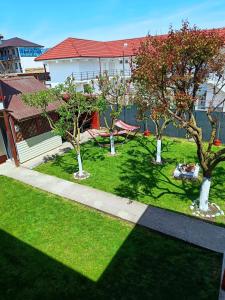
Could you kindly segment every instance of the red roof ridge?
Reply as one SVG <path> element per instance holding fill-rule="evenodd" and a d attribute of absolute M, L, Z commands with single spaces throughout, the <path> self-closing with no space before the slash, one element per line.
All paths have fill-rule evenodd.
<path fill-rule="evenodd" d="M 71 40 L 74 38 L 68 38 L 69 42 L 70 41 L 71 47 L 75 50 L 78 55 L 79 57 L 80 55 L 80 54 L 75 46 L 74 46 L 72 41 Z"/>

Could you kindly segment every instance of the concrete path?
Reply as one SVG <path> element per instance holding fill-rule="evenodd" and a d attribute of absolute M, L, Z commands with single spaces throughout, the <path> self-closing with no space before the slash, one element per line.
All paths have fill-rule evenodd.
<path fill-rule="evenodd" d="M 188 242 L 217 252 L 224 253 L 225 251 L 225 228 L 210 224 L 200 220 L 186 216 L 181 214 L 150 206 L 124 198 L 89 187 L 75 183 L 70 182 L 53 176 L 42 174 L 36 171 L 21 167 L 17 168 L 10 163 L 6 163 L 0 166 L 0 174 L 10 177 L 40 189 L 69 199 L 75 201 L 136 224 L 139 224 L 146 227 L 183 240 Z"/>
<path fill-rule="evenodd" d="M 22 167 L 17 168 L 10 162 L 0 165 L 0 175 L 4 175 L 53 194 L 58 195 L 83 204 L 133 223 L 138 224 L 165 234 L 171 236 L 216 252 L 223 253 L 223 261 L 221 273 L 221 281 L 225 268 L 225 228 L 210 224 L 203 221 L 180 214 L 172 212 L 162 209 L 150 206 L 124 198 L 89 187 L 63 180 L 53 176 L 46 175 L 30 169 Z M 225 300 L 225 292 L 220 288 L 218 300 Z"/>

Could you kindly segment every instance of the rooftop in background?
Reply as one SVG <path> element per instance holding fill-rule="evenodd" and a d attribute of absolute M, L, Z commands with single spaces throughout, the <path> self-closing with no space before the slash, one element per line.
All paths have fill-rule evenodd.
<path fill-rule="evenodd" d="M 25 40 L 17 37 L 13 37 L 15 38 L 12 38 L 4 40 L 2 39 L 0 44 L 0 48 L 9 47 L 42 47 L 44 46 Z"/>
<path fill-rule="evenodd" d="M 35 59 L 37 61 L 72 58 L 85 57 L 97 57 L 95 58 L 102 57 L 120 57 L 124 54 L 128 56 L 134 55 L 135 49 L 137 49 L 140 44 L 146 37 L 135 38 L 104 42 L 84 39 L 72 38 L 71 37 L 66 39 L 52 48 L 47 51 L 43 54 Z"/>
<path fill-rule="evenodd" d="M 104 57 L 106 58 L 128 56 L 133 56 L 137 50 L 141 42 L 147 38 L 145 37 L 135 38 L 118 40 L 110 41 L 102 42 L 104 41 L 98 41 L 83 39 L 73 38 L 69 37 L 63 41 L 47 51 L 35 59 L 37 61 L 53 60 L 62 59 L 66 59 L 83 57 L 94 58 Z M 224 36 L 224 42 L 225 40 L 225 28 L 219 28 L 217 29 L 208 29 L 203 31 L 211 31 L 215 30 L 220 34 L 218 35 Z M 160 38 L 164 38 L 168 35 L 164 34 L 165 35 L 159 35 Z"/>

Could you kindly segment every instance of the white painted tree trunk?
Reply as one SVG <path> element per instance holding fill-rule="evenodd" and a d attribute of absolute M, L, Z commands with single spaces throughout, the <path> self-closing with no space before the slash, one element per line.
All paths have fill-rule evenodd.
<path fill-rule="evenodd" d="M 81 177 L 83 174 L 83 170 L 81 156 L 79 152 L 77 155 L 77 156 L 79 171 L 79 176 Z"/>
<path fill-rule="evenodd" d="M 111 155 L 115 155 L 116 154 L 115 149 L 114 138 L 113 134 L 110 134 L 110 143 L 111 151 Z"/>
<path fill-rule="evenodd" d="M 208 202 L 209 194 L 211 183 L 211 179 L 209 178 L 204 177 L 202 183 L 200 193 L 199 206 L 200 210 L 204 211 L 208 211 Z"/>
<path fill-rule="evenodd" d="M 157 139 L 157 148 L 156 159 L 156 163 L 161 163 L 162 162 L 161 159 L 161 140 L 159 139 Z"/>

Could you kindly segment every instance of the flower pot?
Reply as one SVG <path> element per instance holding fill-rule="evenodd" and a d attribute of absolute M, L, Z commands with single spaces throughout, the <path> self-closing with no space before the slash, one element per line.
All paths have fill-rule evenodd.
<path fill-rule="evenodd" d="M 221 146 L 222 144 L 221 140 L 219 139 L 215 139 L 213 143 L 215 146 Z"/>
<path fill-rule="evenodd" d="M 150 131 L 148 129 L 146 130 L 145 130 L 143 134 L 145 135 L 143 136 L 147 136 L 146 137 L 151 135 Z"/>

